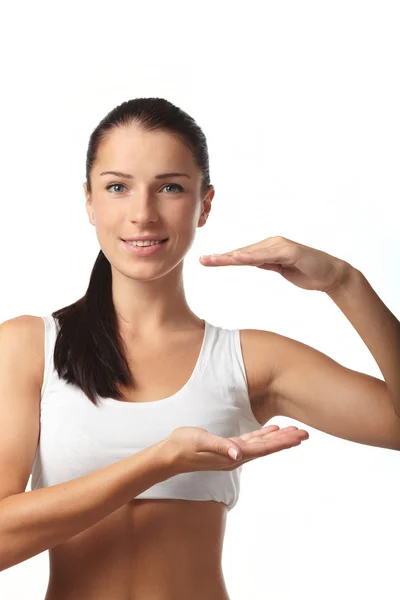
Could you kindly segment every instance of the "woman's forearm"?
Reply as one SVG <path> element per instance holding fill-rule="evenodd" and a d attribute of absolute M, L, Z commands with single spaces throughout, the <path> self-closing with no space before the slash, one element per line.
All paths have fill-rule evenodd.
<path fill-rule="evenodd" d="M 87 475 L 49 487 L 8 496 L 0 501 L 0 572 L 59 544 L 90 527 L 133 499 L 148 488 L 176 474 L 166 451 L 166 439 L 137 453 Z"/>

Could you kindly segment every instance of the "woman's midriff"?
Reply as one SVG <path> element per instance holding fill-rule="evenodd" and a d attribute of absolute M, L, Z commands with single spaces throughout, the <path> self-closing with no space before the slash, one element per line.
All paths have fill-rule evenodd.
<path fill-rule="evenodd" d="M 223 577 L 221 561 L 226 522 L 227 508 L 225 504 L 213 501 L 159 500 L 140 499 L 131 501 L 98 523 L 50 550 L 50 578 L 45 600 L 189 600 L 229 600 Z"/>

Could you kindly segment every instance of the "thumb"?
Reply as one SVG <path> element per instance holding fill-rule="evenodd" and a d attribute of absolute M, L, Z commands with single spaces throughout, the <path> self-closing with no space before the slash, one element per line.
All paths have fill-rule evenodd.
<path fill-rule="evenodd" d="M 230 445 L 228 449 L 228 454 L 232 459 L 236 461 L 241 460 L 242 456 L 241 458 L 240 448 L 239 450 L 238 447 Z"/>
<path fill-rule="evenodd" d="M 242 456 L 240 447 L 234 442 L 225 438 L 217 438 L 215 441 L 215 452 L 219 453 L 229 457 L 234 460 L 241 460 Z"/>

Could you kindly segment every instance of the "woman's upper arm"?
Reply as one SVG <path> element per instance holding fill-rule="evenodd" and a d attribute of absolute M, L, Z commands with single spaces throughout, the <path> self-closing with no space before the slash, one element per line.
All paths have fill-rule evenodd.
<path fill-rule="evenodd" d="M 44 321 L 39 317 L 24 315 L 0 323 L 0 499 L 25 491 L 31 472 L 38 442 L 40 425 L 40 408 L 41 388 L 43 377 L 44 351 Z"/>

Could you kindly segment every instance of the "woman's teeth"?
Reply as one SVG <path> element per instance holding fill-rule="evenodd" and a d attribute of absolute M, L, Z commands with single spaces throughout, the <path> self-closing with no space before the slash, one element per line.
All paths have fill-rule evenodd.
<path fill-rule="evenodd" d="M 159 244 L 166 240 L 160 240 L 158 241 L 129 241 L 125 243 L 128 243 L 129 245 L 138 246 L 147 246 Z"/>

